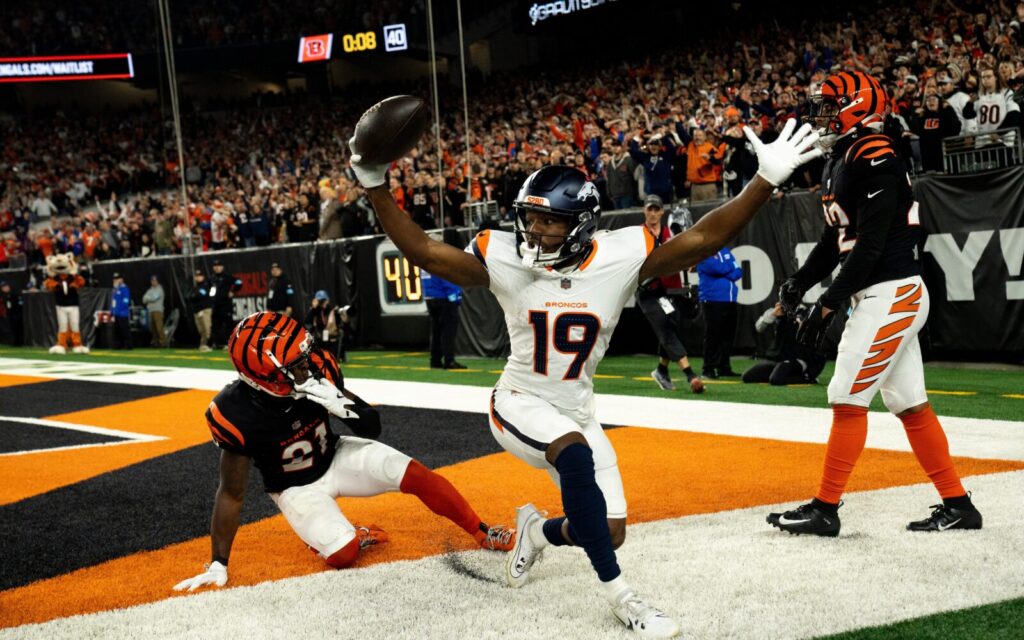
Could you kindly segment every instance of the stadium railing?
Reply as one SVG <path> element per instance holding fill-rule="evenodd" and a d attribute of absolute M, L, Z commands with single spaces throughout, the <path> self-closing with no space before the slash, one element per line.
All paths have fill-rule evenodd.
<path fill-rule="evenodd" d="M 1024 164 L 1024 146 L 1020 132 L 1015 128 L 1005 128 L 992 132 L 945 138 L 942 142 L 944 169 L 947 174 L 958 175 L 974 173 Z"/>

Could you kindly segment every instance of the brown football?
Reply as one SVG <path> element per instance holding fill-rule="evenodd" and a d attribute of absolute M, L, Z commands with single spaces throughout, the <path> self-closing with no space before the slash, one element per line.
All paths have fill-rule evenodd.
<path fill-rule="evenodd" d="M 366 162 L 377 164 L 391 162 L 405 156 L 419 141 L 430 123 L 430 114 L 425 101 L 417 97 L 405 95 L 400 95 L 385 99 L 373 106 L 364 113 L 356 124 L 353 148 Z"/>

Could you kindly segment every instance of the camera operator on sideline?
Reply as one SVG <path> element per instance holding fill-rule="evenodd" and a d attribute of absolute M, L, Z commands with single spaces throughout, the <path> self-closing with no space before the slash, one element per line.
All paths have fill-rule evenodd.
<path fill-rule="evenodd" d="M 774 327 L 774 335 L 771 346 L 766 353 L 768 360 L 759 362 L 743 373 L 742 378 L 743 383 L 762 383 L 767 382 L 774 386 L 781 386 L 795 384 L 815 384 L 825 364 L 825 357 L 813 349 L 797 343 L 795 336 L 797 328 L 806 316 L 807 308 L 799 305 L 791 318 L 783 311 L 781 303 L 776 303 L 773 307 L 768 309 L 756 320 L 755 327 L 757 332 L 762 333 Z"/>

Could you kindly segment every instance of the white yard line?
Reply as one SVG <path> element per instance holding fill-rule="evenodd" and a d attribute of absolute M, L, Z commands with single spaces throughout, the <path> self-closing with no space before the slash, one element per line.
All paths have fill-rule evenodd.
<path fill-rule="evenodd" d="M 828 407 L 817 408 L 604 394 L 597 395 L 598 417 L 603 423 L 812 443 L 827 443 L 832 416 Z M 389 380 L 364 379 L 348 376 L 347 380 L 354 391 L 371 403 L 482 413 L 486 413 L 491 390 L 487 387 Z M 18 375 L 50 375 L 60 378 L 217 391 L 236 377 L 232 371 L 190 368 L 136 367 L 133 373 L 120 372 L 112 376 L 75 375 L 75 367 L 95 369 L 95 363 L 61 363 L 62 373 L 42 373 L 36 366 L 40 361 L 0 358 L 0 372 Z M 990 459 L 1024 460 L 1024 422 L 975 418 L 941 417 L 953 455 Z M 909 452 L 910 448 L 899 420 L 887 413 L 870 412 L 867 446 L 871 448 Z M 131 367 L 117 365 L 121 370 Z M 822 405 L 826 401 L 822 390 Z"/>
<path fill-rule="evenodd" d="M 625 577 L 647 598 L 680 621 L 686 638 L 808 638 L 1024 596 L 1024 560 L 1018 551 L 1024 547 L 1019 498 L 1024 471 L 971 477 L 975 500 L 987 517 L 983 531 L 916 534 L 904 531 L 905 521 L 925 516 L 935 491 L 929 484 L 850 494 L 841 513 L 844 529 L 837 540 L 787 535 L 770 528 L 764 521 L 769 506 L 681 518 L 631 526 L 627 542 L 618 555 Z M 578 549 L 548 549 L 524 589 L 512 590 L 499 583 L 471 579 L 452 570 L 450 560 L 438 557 L 300 577 L 248 587 L 207 592 L 130 608 L 3 630 L 0 639 L 117 638 L 298 638 L 321 637 L 418 639 L 483 638 L 633 638 L 613 618 L 601 598 L 585 556 Z M 454 558 L 482 575 L 498 579 L 504 556 L 480 551 L 456 554 Z M 168 589 L 180 576 L 167 576 Z M 194 568 L 182 567 L 182 577 Z"/>

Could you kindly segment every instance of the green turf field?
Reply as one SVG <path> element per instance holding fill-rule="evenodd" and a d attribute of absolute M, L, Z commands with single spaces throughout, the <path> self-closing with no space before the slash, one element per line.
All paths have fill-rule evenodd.
<path fill-rule="evenodd" d="M 946 640 L 959 639 L 982 640 L 1018 640 L 1024 637 L 1024 599 L 1016 599 L 993 604 L 916 618 L 884 626 L 861 629 L 827 637 L 820 640 Z"/>
<path fill-rule="evenodd" d="M 600 364 L 595 382 L 596 392 L 618 394 L 817 407 L 825 407 L 826 387 L 834 365 L 830 361 L 819 379 L 819 384 L 780 388 L 767 385 L 744 385 L 736 378 L 708 381 L 708 391 L 701 396 L 692 395 L 684 384 L 676 392 L 663 392 L 649 377 L 656 363 L 655 356 L 608 356 Z M 1001 370 L 992 370 L 926 365 L 926 380 L 932 405 L 939 415 L 1016 420 L 1024 420 L 1024 369 L 1011 367 Z M 427 353 L 395 351 L 357 351 L 349 354 L 349 362 L 342 368 L 348 376 L 357 378 L 392 379 L 486 386 L 494 385 L 504 363 L 501 359 L 461 358 L 469 368 L 464 371 L 430 370 Z M 179 367 L 232 368 L 224 352 L 199 353 L 195 350 L 173 349 L 138 349 L 131 352 L 98 350 L 86 355 L 52 355 L 39 348 L 0 348 L 0 357 L 23 357 L 62 361 L 67 360 Z M 755 362 L 746 357 L 734 357 L 733 366 L 740 373 Z M 876 397 L 872 410 L 884 410 L 880 397 Z M 694 370 L 700 371 L 701 358 L 692 358 Z M 673 377 L 677 382 L 684 379 L 680 371 L 673 371 Z"/>

